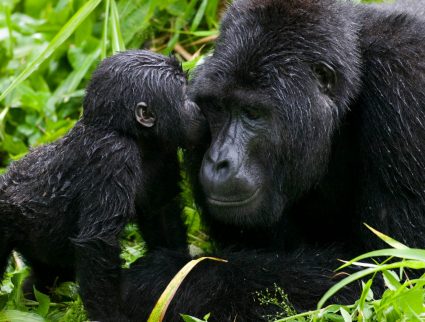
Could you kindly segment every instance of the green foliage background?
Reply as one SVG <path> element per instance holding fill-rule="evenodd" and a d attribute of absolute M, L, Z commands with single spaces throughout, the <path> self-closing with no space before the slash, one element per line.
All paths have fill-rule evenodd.
<path fill-rule="evenodd" d="M 57 0 L 1 0 L 0 5 L 0 173 L 4 171 L 10 162 L 23 156 L 30 147 L 50 142 L 64 135 L 75 123 L 81 112 L 81 104 L 85 86 L 96 64 L 103 58 L 117 51 L 133 48 L 145 48 L 166 54 L 175 53 L 183 63 L 184 68 L 191 69 L 202 56 L 210 50 L 217 33 L 219 17 L 225 6 L 225 1 L 217 0 Z M 317 310 L 296 315 L 282 289 L 266 290 L 258 299 L 265 305 L 274 305 L 279 313 L 274 317 L 289 321 L 425 321 L 424 294 L 425 278 L 406 280 L 404 268 L 421 269 L 425 267 L 425 251 L 410 249 L 378 233 L 393 248 L 360 257 L 350 264 L 360 266 L 360 271 L 344 280 L 329 291 L 325 298 L 345 285 L 357 279 L 365 279 L 363 291 L 358 301 L 349 306 L 331 305 L 324 308 L 324 300 L 320 302 Z M 20 287 L 29 271 L 18 254 L 14 253 L 4 281 L 0 285 L 0 321 L 85 321 L 86 317 L 75 283 L 68 282 L 57 286 L 49 296 L 35 291 L 36 301 L 25 299 Z M 194 208 L 188 186 L 183 181 L 184 195 L 187 205 L 185 209 L 191 246 L 195 252 L 209 249 L 208 237 L 203 233 L 197 213 Z M 128 225 L 123 235 L 123 258 L 127 266 L 137 258 L 143 255 L 143 242 L 134 225 Z M 375 278 L 381 273 L 387 288 L 382 297 L 375 297 L 370 289 Z M 358 261 L 376 257 L 373 262 L 363 263 Z M 195 318 L 184 316 L 186 321 L 202 321 Z M 398 259 L 389 264 L 381 258 Z M 211 316 L 221 308 L 211 308 Z"/>

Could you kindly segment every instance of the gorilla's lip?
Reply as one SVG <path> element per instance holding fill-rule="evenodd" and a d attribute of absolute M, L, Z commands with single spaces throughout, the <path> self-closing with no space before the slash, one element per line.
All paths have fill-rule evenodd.
<path fill-rule="evenodd" d="M 208 197 L 207 196 L 207 200 L 210 205 L 226 207 L 233 207 L 242 206 L 248 204 L 254 200 L 255 200 L 258 195 L 261 189 L 257 188 L 252 195 L 247 198 L 239 200 L 225 200 Z"/>

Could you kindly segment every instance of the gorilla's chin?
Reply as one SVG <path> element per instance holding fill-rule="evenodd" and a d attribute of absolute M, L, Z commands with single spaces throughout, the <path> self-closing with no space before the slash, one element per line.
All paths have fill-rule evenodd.
<path fill-rule="evenodd" d="M 248 196 L 238 197 L 228 198 L 230 197 L 225 197 L 219 198 L 211 196 L 207 198 L 207 203 L 212 206 L 221 207 L 238 207 L 249 206 L 256 201 L 260 194 L 260 188 L 257 188 L 253 193 Z"/>
<path fill-rule="evenodd" d="M 257 226 L 267 227 L 276 223 L 280 218 L 285 204 L 281 202 L 273 202 L 269 196 L 263 189 L 258 188 L 249 196 L 243 199 L 229 196 L 225 198 L 218 198 L 210 196 L 206 196 L 206 203 L 209 214 L 217 220 L 226 224 L 248 226 Z M 265 209 L 269 209 L 268 213 L 264 213 Z"/>

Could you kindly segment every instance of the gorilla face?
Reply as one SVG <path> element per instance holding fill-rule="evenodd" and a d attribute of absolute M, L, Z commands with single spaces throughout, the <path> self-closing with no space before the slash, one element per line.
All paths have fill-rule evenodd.
<path fill-rule="evenodd" d="M 357 89 L 359 68 L 356 43 L 354 35 L 355 27 L 338 18 L 338 8 L 321 6 L 315 1 L 303 1 L 299 0 L 287 7 L 284 1 L 238 1 L 230 7 L 222 22 L 222 29 L 214 52 L 197 71 L 194 81 L 195 99 L 208 120 L 212 141 L 204 157 L 200 172 L 200 181 L 204 191 L 206 208 L 214 218 L 227 223 L 247 226 L 270 225 L 278 221 L 286 208 L 320 180 L 325 171 L 331 148 L 332 135 L 339 121 L 346 111 L 346 105 Z M 311 18 L 308 14 L 309 10 L 316 13 Z M 323 16 L 317 17 L 318 8 Z M 327 25 L 327 21 L 333 21 L 333 25 Z"/>

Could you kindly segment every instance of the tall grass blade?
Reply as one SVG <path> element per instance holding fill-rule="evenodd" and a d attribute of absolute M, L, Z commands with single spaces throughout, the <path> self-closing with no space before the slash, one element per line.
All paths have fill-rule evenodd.
<path fill-rule="evenodd" d="M 367 258 L 376 257 L 391 257 L 391 256 L 400 258 L 405 259 L 422 261 L 425 262 L 425 249 L 417 249 L 409 248 L 407 249 L 385 249 L 369 252 L 361 255 L 347 262 L 336 270 L 340 270 L 355 263 Z"/>
<path fill-rule="evenodd" d="M 8 32 L 9 37 L 7 38 L 9 39 L 8 44 L 8 52 L 9 56 L 13 56 L 14 43 L 13 32 L 13 26 L 11 18 L 11 10 L 10 6 L 6 5 L 5 5 L 4 9 L 5 13 L 6 24 Z"/>
<path fill-rule="evenodd" d="M 7 105 L 0 113 L 0 139 L 3 140 L 4 140 L 4 121 L 7 114 L 9 110 L 9 108 Z"/>
<path fill-rule="evenodd" d="M 190 17 L 193 12 L 198 0 L 191 0 L 187 6 L 185 11 L 183 15 L 179 17 L 177 17 L 174 30 L 174 34 L 169 41 L 165 50 L 165 53 L 169 53 L 171 52 L 178 41 L 180 37 L 180 33 L 187 21 Z"/>
<path fill-rule="evenodd" d="M 410 260 L 403 261 L 384 265 L 379 265 L 374 268 L 368 268 L 358 272 L 354 273 L 340 281 L 332 287 L 325 293 L 321 299 L 318 304 L 318 309 L 321 309 L 327 300 L 328 300 L 335 294 L 343 288 L 353 282 L 359 279 L 374 273 L 387 270 L 404 267 L 403 268 L 421 269 L 425 268 L 425 262 L 414 260 L 412 261 Z"/>
<path fill-rule="evenodd" d="M 202 0 L 201 4 L 193 20 L 190 30 L 192 32 L 196 31 L 205 13 L 206 8 L 208 3 L 208 0 Z"/>
<path fill-rule="evenodd" d="M 365 223 L 363 224 L 382 240 L 390 246 L 397 249 L 406 249 L 409 248 L 405 245 L 384 234 L 373 228 Z"/>
<path fill-rule="evenodd" d="M 0 96 L 0 102 L 13 90 L 27 78 L 47 59 L 51 56 L 53 52 L 69 38 L 75 30 L 86 18 L 99 4 L 102 0 L 89 0 L 86 4 L 77 11 L 57 34 L 42 53 L 24 69 L 6 89 Z"/>
<path fill-rule="evenodd" d="M 108 34 L 109 14 L 110 10 L 110 1 L 112 0 L 106 0 L 105 3 L 104 23 L 103 26 L 102 34 L 101 53 L 101 58 L 103 61 L 104 57 L 105 59 L 107 54 Z"/>
<path fill-rule="evenodd" d="M 161 295 L 149 317 L 148 322 L 162 322 L 166 313 L 167 309 L 173 298 L 178 289 L 185 278 L 197 264 L 206 259 L 215 261 L 224 262 L 228 262 L 225 260 L 213 257 L 202 257 L 197 259 L 192 260 L 185 265 L 174 277 Z"/>
<path fill-rule="evenodd" d="M 123 51 L 125 50 L 125 46 L 122 35 L 121 31 L 119 14 L 115 0 L 110 0 L 111 2 L 111 22 L 112 44 L 112 49 L 113 53 L 115 53 L 119 51 Z"/>
<path fill-rule="evenodd" d="M 83 61 L 78 69 L 72 71 L 68 76 L 55 91 L 53 97 L 56 100 L 60 99 L 69 94 L 75 91 L 82 80 L 95 60 L 99 57 L 101 50 L 99 47 L 98 49 L 87 55 Z"/>

